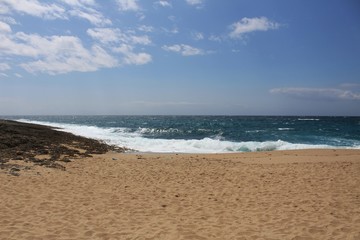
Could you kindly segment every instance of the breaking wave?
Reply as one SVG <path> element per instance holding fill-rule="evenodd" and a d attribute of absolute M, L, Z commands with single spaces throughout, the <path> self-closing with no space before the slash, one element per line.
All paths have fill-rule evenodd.
<path fill-rule="evenodd" d="M 280 140 L 274 141 L 265 141 L 261 142 L 253 141 L 234 142 L 225 140 L 219 136 L 207 137 L 200 139 L 168 139 L 150 138 L 143 136 L 150 132 L 161 131 L 154 129 L 140 128 L 135 131 L 129 128 L 113 127 L 102 127 L 82 125 L 75 124 L 32 121 L 25 119 L 17 120 L 21 122 L 40 124 L 58 128 L 58 130 L 72 133 L 78 135 L 103 141 L 109 144 L 125 147 L 138 151 L 143 152 L 174 153 L 172 152 L 187 153 L 217 153 L 240 152 L 270 151 L 277 150 L 311 149 L 318 148 L 336 148 L 333 146 L 327 145 L 305 144 L 292 143 Z M 341 147 L 344 148 L 360 148 L 360 146 L 354 147 Z M 168 131 L 178 131 L 175 129 L 169 129 Z"/>

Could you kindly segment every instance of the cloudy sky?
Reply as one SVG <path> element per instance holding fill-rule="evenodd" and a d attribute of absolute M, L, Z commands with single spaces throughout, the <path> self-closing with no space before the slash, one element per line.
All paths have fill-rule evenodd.
<path fill-rule="evenodd" d="M 27 114 L 217 114 L 250 115 L 360 115 L 360 1 L 354 0 L 130 0 L 0 0 L 0 115 Z"/>

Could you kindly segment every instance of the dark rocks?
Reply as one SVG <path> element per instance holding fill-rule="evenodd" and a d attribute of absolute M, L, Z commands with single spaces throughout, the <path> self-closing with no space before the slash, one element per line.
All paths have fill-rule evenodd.
<path fill-rule="evenodd" d="M 12 167 L 9 172 L 9 174 L 15 176 L 19 176 L 20 174 L 19 175 L 20 168 L 14 167 Z"/>
<path fill-rule="evenodd" d="M 20 172 L 19 174 L 20 169 L 16 168 L 11 168 L 9 172 L 9 174 L 17 177 L 20 176 Z"/>
<path fill-rule="evenodd" d="M 38 149 L 36 153 L 38 154 L 36 155 L 44 155 L 49 154 L 49 150 L 47 149 Z"/>
<path fill-rule="evenodd" d="M 16 122 L 17 121 L 0 120 L 0 164 L 2 169 L 9 169 L 12 175 L 18 172 L 6 166 L 8 160 L 16 160 L 28 162 L 31 162 L 36 165 L 65 170 L 64 166 L 55 161 L 69 162 L 73 159 L 85 157 L 91 157 L 91 154 L 102 154 L 109 151 L 124 152 L 126 149 L 108 145 L 99 141 L 78 136 L 68 133 L 60 131 L 50 127 L 40 125 Z"/>
<path fill-rule="evenodd" d="M 65 157 L 66 158 L 64 158 L 58 161 L 61 161 L 67 163 L 72 161 L 70 159 Z"/>
<path fill-rule="evenodd" d="M 6 162 L 7 164 L 8 160 L 0 159 L 0 169 L 6 169 L 7 167 Z"/>

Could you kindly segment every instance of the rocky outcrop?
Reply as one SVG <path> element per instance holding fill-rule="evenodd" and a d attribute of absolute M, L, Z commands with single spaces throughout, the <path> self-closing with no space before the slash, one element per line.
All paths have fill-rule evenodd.
<path fill-rule="evenodd" d="M 65 166 L 60 163 L 68 162 L 73 159 L 85 157 L 91 157 L 91 154 L 102 154 L 111 151 L 124 152 L 126 148 L 121 148 L 109 145 L 99 141 L 78 136 L 68 133 L 60 131 L 54 128 L 40 125 L 16 122 L 17 121 L 4 120 L 0 120 L 0 169 L 8 169 L 11 174 L 17 176 L 20 169 L 18 166 L 12 166 L 15 164 L 8 164 L 9 160 L 13 160 L 31 162 L 38 165 L 65 170 Z"/>

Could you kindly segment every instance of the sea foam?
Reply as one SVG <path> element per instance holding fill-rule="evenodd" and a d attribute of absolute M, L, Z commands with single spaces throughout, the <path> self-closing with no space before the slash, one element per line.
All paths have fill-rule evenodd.
<path fill-rule="evenodd" d="M 32 123 L 50 126 L 58 128 L 58 130 L 72 133 L 78 135 L 103 141 L 109 144 L 130 148 L 136 151 L 145 152 L 172 153 L 176 152 L 183 153 L 217 153 L 240 152 L 268 151 L 279 150 L 309 149 L 320 148 L 333 148 L 335 146 L 325 145 L 300 144 L 287 142 L 282 140 L 257 142 L 258 141 L 249 141 L 237 142 L 227 141 L 217 137 L 212 138 L 208 137 L 201 139 L 166 139 L 150 138 L 144 137 L 144 134 L 149 132 L 156 131 L 153 129 L 139 128 L 138 131 L 132 131 L 128 128 L 104 128 L 93 126 L 63 123 L 57 123 L 37 121 L 32 121 L 25 119 L 19 119 L 20 122 Z M 360 147 L 350 147 L 359 149 Z M 175 131 L 174 129 L 169 131 Z"/>

